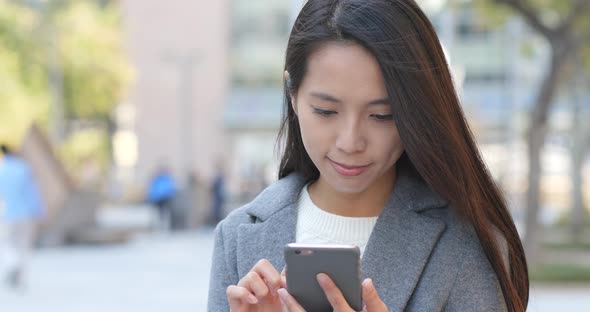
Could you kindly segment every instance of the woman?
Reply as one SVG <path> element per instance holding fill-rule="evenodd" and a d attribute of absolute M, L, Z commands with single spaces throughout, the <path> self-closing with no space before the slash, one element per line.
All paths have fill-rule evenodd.
<path fill-rule="evenodd" d="M 413 0 L 308 0 L 295 22 L 288 42 L 285 70 L 285 114 L 281 129 L 284 144 L 278 182 L 266 189 L 251 203 L 233 212 L 217 228 L 209 297 L 209 311 L 303 311 L 285 288 L 285 277 L 280 274 L 285 265 L 282 255 L 284 245 L 291 242 L 356 244 L 362 251 L 363 298 L 367 311 L 525 311 L 528 300 L 528 273 L 521 243 L 502 196 L 482 161 L 461 109 L 443 52 L 432 25 Z M 318 280 L 335 311 L 352 311 L 328 276 L 319 274 Z"/>

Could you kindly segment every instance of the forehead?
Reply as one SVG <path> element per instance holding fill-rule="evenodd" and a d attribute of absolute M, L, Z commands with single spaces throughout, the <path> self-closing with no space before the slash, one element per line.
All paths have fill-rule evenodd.
<path fill-rule="evenodd" d="M 314 91 L 335 93 L 331 95 L 346 98 L 364 100 L 371 100 L 377 97 L 382 97 L 387 95 L 381 71 L 378 63 L 376 59 L 370 52 L 360 45 L 348 43 L 328 43 L 320 47 L 309 56 L 306 74 L 300 91 Z"/>

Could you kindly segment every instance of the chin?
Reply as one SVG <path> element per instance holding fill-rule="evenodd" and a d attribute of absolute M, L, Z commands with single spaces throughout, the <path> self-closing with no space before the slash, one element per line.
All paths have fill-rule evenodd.
<path fill-rule="evenodd" d="M 341 193 L 352 194 L 361 193 L 367 190 L 369 186 L 365 181 L 365 179 L 359 179 L 358 177 L 349 179 L 345 179 L 339 177 L 333 178 L 326 182 L 337 192 Z"/>

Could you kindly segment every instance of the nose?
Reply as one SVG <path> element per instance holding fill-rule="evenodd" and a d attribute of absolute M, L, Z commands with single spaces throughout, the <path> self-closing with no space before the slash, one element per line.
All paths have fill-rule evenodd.
<path fill-rule="evenodd" d="M 345 123 L 340 127 L 336 142 L 336 147 L 343 152 L 349 154 L 360 152 L 365 150 L 367 143 L 362 124 L 357 120 L 352 120 Z"/>

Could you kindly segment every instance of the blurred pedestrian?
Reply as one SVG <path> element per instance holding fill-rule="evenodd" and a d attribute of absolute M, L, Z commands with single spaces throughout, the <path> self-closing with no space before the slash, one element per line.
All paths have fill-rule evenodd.
<path fill-rule="evenodd" d="M 226 197 L 225 174 L 223 164 L 219 163 L 216 167 L 216 172 L 213 180 L 211 189 L 212 205 L 212 220 L 213 224 L 216 224 L 223 219 L 224 206 L 226 201 Z"/>
<path fill-rule="evenodd" d="M 150 203 L 156 207 L 156 214 L 158 218 L 158 224 L 160 228 L 166 229 L 170 229 L 171 226 L 172 210 L 173 201 L 178 191 L 176 184 L 170 172 L 165 166 L 161 166 L 151 180 L 149 184 L 147 197 L 149 203 Z"/>
<path fill-rule="evenodd" d="M 190 228 L 196 228 L 207 223 L 208 222 L 209 214 L 208 214 L 210 205 L 209 202 L 210 195 L 208 192 L 209 186 L 197 171 L 193 171 L 188 175 L 187 190 L 189 190 L 191 206 L 189 211 L 187 213 L 187 226 Z"/>
<path fill-rule="evenodd" d="M 0 235 L 0 256 L 6 270 L 6 282 L 13 288 L 18 288 L 22 285 L 27 262 L 34 244 L 37 223 L 45 216 L 45 207 L 34 176 L 28 164 L 20 157 L 15 154 L 5 145 L 0 145 L 2 156 L 0 162 L 0 218 L 2 225 L 0 229 L 4 229 L 4 235 Z"/>

